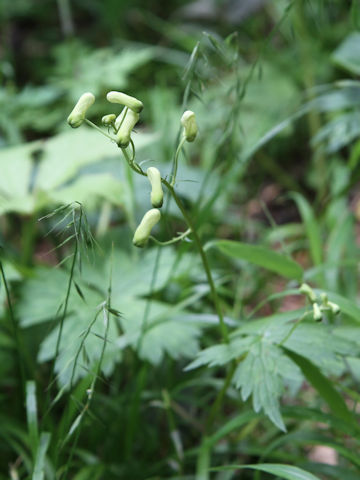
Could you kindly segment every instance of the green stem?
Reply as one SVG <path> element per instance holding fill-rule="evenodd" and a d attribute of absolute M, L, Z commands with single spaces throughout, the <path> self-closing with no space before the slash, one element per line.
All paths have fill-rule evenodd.
<path fill-rule="evenodd" d="M 219 392 L 213 404 L 206 422 L 206 431 L 208 431 L 213 423 L 220 409 L 225 395 L 233 377 L 237 366 L 237 362 L 233 362 L 230 367 L 227 373 L 223 386 Z"/>
<path fill-rule="evenodd" d="M 157 245 L 164 246 L 170 245 L 176 243 L 181 240 L 185 238 L 191 233 L 191 229 L 190 228 L 178 236 L 171 239 L 172 240 L 165 241 L 163 242 L 156 239 L 155 237 L 151 236 L 148 238 L 150 239 L 156 243 Z"/>
<path fill-rule="evenodd" d="M 180 141 L 175 154 L 174 161 L 173 173 L 172 177 L 171 186 L 173 187 L 175 184 L 178 167 L 178 158 L 181 150 L 186 140 L 187 139 L 183 136 Z"/>
<path fill-rule="evenodd" d="M 229 339 L 228 330 L 224 320 L 224 318 L 220 304 L 219 299 L 213 279 L 208 260 L 204 250 L 199 236 L 195 228 L 192 220 L 188 214 L 180 199 L 177 195 L 172 185 L 163 179 L 162 182 L 167 187 L 171 194 L 174 200 L 182 214 L 187 224 L 193 235 L 194 242 L 196 245 L 201 258 L 210 288 L 214 305 L 219 319 L 221 333 L 224 341 L 229 344 Z"/>
<path fill-rule="evenodd" d="M 92 122 L 86 118 L 85 117 L 85 122 L 90 126 L 95 129 L 108 138 L 112 141 L 115 142 L 115 139 L 110 135 L 105 132 L 100 128 Z"/>
<path fill-rule="evenodd" d="M 212 275 L 207 257 L 204 250 L 199 236 L 191 218 L 182 203 L 175 191 L 173 185 L 163 178 L 162 177 L 162 182 L 169 191 L 172 196 L 182 215 L 193 235 L 193 239 L 201 258 L 211 292 L 212 298 L 219 320 L 220 328 L 222 337 L 225 342 L 229 344 L 229 339 L 228 330 L 224 320 L 224 318 L 216 289 Z M 137 169 L 138 165 L 130 161 L 129 155 L 125 149 L 122 149 L 123 154 L 129 165 L 135 172 L 147 177 L 147 174 L 141 170 Z"/>

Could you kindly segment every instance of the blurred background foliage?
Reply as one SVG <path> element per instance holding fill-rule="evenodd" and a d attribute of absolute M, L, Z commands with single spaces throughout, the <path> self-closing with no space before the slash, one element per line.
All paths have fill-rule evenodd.
<path fill-rule="evenodd" d="M 37 381 L 39 417 L 52 436 L 42 467 L 48 478 L 61 478 L 69 468 L 73 479 L 101 478 L 196 478 L 183 474 L 196 468 L 198 440 L 213 391 L 221 389 L 220 377 L 211 370 L 183 372 L 200 348 L 212 346 L 217 337 L 206 278 L 188 242 L 159 253 L 155 247 L 139 254 L 130 247 L 134 227 L 148 207 L 148 186 L 145 178 L 134 178 L 135 200 L 132 195 L 127 173 L 116 146 L 88 127 L 72 131 L 65 122 L 80 94 L 90 90 L 97 98 L 88 118 L 98 124 L 102 115 L 112 112 L 105 98 L 108 90 L 122 90 L 142 100 L 145 106 L 134 140 L 140 165 L 158 167 L 164 176 L 169 175 L 180 126 L 178 122 L 185 108 L 196 112 L 200 132 L 197 141 L 183 154 L 176 188 L 195 219 L 205 242 L 220 238 L 259 244 L 295 258 L 305 271 L 304 278 L 342 304 L 341 321 L 330 317 L 327 330 L 314 326 L 297 334 L 292 350 L 301 352 L 309 335 L 323 340 L 304 355 L 335 381 L 350 407 L 356 410 L 360 375 L 359 348 L 359 281 L 358 277 L 360 201 L 359 182 L 360 138 L 360 8 L 357 0 L 211 0 L 152 2 L 141 0 L 1 0 L 0 5 L 0 228 L 1 257 L 11 293 L 7 297 L 2 276 L 0 335 L 1 431 L 0 478 L 28 478 L 42 457 L 33 449 L 29 413 L 24 411 L 24 386 L 18 368 L 13 321 L 19 322 L 26 378 Z M 274 389 L 275 404 L 260 405 L 274 423 L 283 427 L 277 400 L 285 390 L 285 408 L 282 412 L 295 444 L 283 448 L 280 433 L 269 421 L 256 416 L 230 440 L 214 448 L 212 465 L 268 460 L 298 464 L 325 478 L 359 479 L 359 463 L 354 454 L 360 434 L 344 440 L 348 426 L 321 410 L 323 403 L 310 387 L 301 388 L 304 379 L 295 363 L 289 363 L 281 381 Z M 260 317 L 304 308 L 304 300 L 294 293 L 295 282 L 239 258 L 231 259 L 208 247 L 227 323 L 237 335 L 251 335 L 244 326 L 256 308 Z M 102 351 L 103 342 L 107 343 L 91 415 L 87 416 L 83 432 L 71 446 Z M 184 228 L 178 210 L 169 202 L 166 219 L 155 233 L 165 240 Z M 251 412 L 251 401 L 242 401 L 234 385 L 230 387 L 223 422 L 235 412 Z M 334 465 L 322 464 L 308 456 L 309 445 L 330 444 L 338 459 Z M 96 320 L 108 295 L 110 270 L 113 269 L 111 328 Z M 63 339 L 49 386 L 61 311 L 65 311 Z M 274 368 L 284 364 L 284 357 L 270 348 Z M 311 432 L 321 421 L 328 425 L 325 439 L 322 431 Z M 52 390 L 51 414 L 47 412 L 46 395 Z M 175 415 L 182 438 L 173 437 Z M 66 298 L 70 273 L 75 285 Z M 206 352 L 194 361 L 205 366 Z M 233 473 L 222 473 L 213 478 L 229 479 Z M 15 306 L 13 314 L 8 309 L 9 297 Z M 240 478 L 254 478 L 244 472 Z"/>

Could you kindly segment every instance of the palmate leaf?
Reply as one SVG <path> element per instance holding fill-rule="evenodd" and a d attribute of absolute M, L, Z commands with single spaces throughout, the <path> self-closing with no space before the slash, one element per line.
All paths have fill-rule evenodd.
<path fill-rule="evenodd" d="M 265 413 L 277 427 L 284 431 L 286 430 L 280 413 L 279 400 L 284 388 L 284 384 L 281 378 L 286 371 L 286 375 L 295 376 L 299 376 L 299 371 L 295 364 L 283 354 L 279 348 L 268 343 L 259 341 L 249 351 L 244 361 L 240 363 L 235 372 L 233 380 L 235 386 L 241 390 L 241 394 L 244 401 L 252 394 L 252 399 L 254 411 L 259 412 L 262 408 Z"/>
<path fill-rule="evenodd" d="M 194 356 L 198 349 L 198 338 L 204 325 L 190 318 L 183 322 L 182 314 L 188 313 L 183 309 L 159 302 L 152 302 L 148 317 L 143 315 L 147 310 L 147 300 L 143 297 L 148 295 L 152 278 L 156 251 L 148 250 L 136 260 L 130 257 L 125 252 L 115 251 L 111 258 L 102 258 L 98 264 L 86 263 L 84 258 L 82 275 L 77 274 L 75 279 L 82 296 L 73 286 L 69 300 L 68 313 L 65 319 L 60 347 L 60 353 L 56 363 L 56 370 L 60 385 L 68 385 L 71 379 L 74 381 L 88 373 L 98 362 L 103 344 L 106 340 L 106 346 L 102 369 L 105 374 L 109 374 L 120 359 L 123 348 L 130 346 L 138 351 L 140 357 L 158 365 L 166 353 L 173 358 Z M 24 282 L 21 292 L 21 300 L 17 306 L 17 313 L 24 328 L 43 322 L 49 322 L 49 334 L 41 344 L 38 360 L 42 362 L 51 360 L 54 356 L 59 326 L 69 274 L 65 269 L 55 269 L 39 268 L 36 272 L 36 276 Z M 175 254 L 168 247 L 161 256 L 155 290 L 162 288 L 173 274 L 173 265 L 175 261 Z M 106 301 L 110 268 L 113 272 L 111 306 L 113 311 L 121 312 L 120 316 L 110 315 L 108 332 L 101 305 Z M 195 265 L 192 257 L 184 257 L 177 267 L 178 274 L 189 271 L 189 264 Z"/>
<path fill-rule="evenodd" d="M 359 345 L 347 338 L 342 337 L 333 326 L 320 324 L 303 320 L 294 327 L 293 321 L 304 317 L 305 309 L 298 309 L 247 322 L 233 332 L 228 345 L 216 345 L 199 352 L 193 362 L 188 366 L 187 370 L 205 365 L 210 366 L 223 366 L 234 360 L 240 361 L 234 373 L 233 382 L 236 388 L 240 389 L 244 401 L 252 396 L 253 407 L 255 412 L 263 411 L 279 429 L 286 430 L 280 412 L 279 400 L 286 387 L 290 393 L 295 393 L 301 385 L 304 377 L 298 365 L 294 360 L 296 354 L 312 362 L 313 374 L 311 378 L 321 378 L 326 380 L 327 384 L 326 390 L 319 388 L 319 392 L 326 402 L 332 405 L 336 392 L 322 372 L 326 374 L 341 375 L 345 370 L 344 357 L 360 353 Z M 359 337 L 360 330 L 356 329 Z"/>

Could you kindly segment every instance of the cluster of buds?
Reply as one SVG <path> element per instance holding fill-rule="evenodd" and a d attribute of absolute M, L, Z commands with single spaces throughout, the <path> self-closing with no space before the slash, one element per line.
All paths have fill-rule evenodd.
<path fill-rule="evenodd" d="M 159 222 L 161 215 L 159 208 L 161 208 L 163 204 L 163 197 L 162 180 L 160 172 L 156 167 L 149 167 L 146 173 L 151 186 L 151 191 L 150 198 L 152 206 L 156 207 L 149 210 L 144 216 L 136 230 L 133 239 L 133 244 L 138 247 L 144 247 L 147 243 L 151 233 L 152 228 Z"/>
<path fill-rule="evenodd" d="M 122 92 L 114 91 L 109 91 L 106 97 L 109 102 L 113 104 L 119 104 L 124 107 L 118 117 L 113 113 L 102 116 L 102 124 L 115 133 L 115 141 L 125 154 L 125 150 L 131 142 L 131 134 L 141 115 L 139 115 L 143 108 L 143 103 L 139 100 Z M 136 230 L 133 239 L 133 244 L 138 247 L 144 247 L 147 243 L 153 228 L 159 221 L 161 217 L 160 209 L 163 204 L 163 199 L 162 178 L 159 170 L 153 166 L 147 169 L 146 174 L 151 186 L 150 200 L 153 208 L 148 211 L 144 216 Z M 87 111 L 93 104 L 95 100 L 95 96 L 90 92 L 86 92 L 79 99 L 69 116 L 67 120 L 70 126 L 77 129 L 85 120 L 90 124 L 92 123 L 85 116 Z M 191 111 L 185 111 L 181 119 L 181 123 L 183 127 L 183 141 L 194 142 L 198 131 L 194 113 Z M 127 160 L 132 168 L 134 165 L 133 160 Z M 145 175 L 145 174 L 137 164 L 138 171 Z M 97 128 L 93 123 L 93 127 Z M 182 142 L 179 147 L 180 150 Z M 175 172 L 174 181 L 176 176 Z"/>
<path fill-rule="evenodd" d="M 152 228 L 159 222 L 161 215 L 159 208 L 161 208 L 163 201 L 163 197 L 162 180 L 160 172 L 157 168 L 151 167 L 147 169 L 146 175 L 151 185 L 151 193 L 150 198 L 153 208 L 146 213 L 136 230 L 133 239 L 133 244 L 138 247 L 144 247 L 147 243 L 151 233 Z M 183 138 L 189 142 L 193 142 L 197 134 L 197 126 L 195 118 L 195 114 L 191 111 L 185 111 L 181 119 L 181 123 L 183 127 Z"/>
<path fill-rule="evenodd" d="M 300 293 L 305 294 L 308 299 L 312 305 L 313 311 L 313 317 L 315 321 L 321 321 L 323 316 L 323 312 L 330 312 L 335 315 L 340 314 L 340 307 L 336 303 L 329 301 L 326 293 L 324 292 L 320 294 L 320 300 L 317 296 L 313 289 L 309 285 L 304 283 L 299 288 Z"/>

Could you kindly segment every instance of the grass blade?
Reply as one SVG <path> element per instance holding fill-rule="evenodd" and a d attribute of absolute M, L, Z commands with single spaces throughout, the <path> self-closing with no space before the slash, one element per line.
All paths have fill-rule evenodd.
<path fill-rule="evenodd" d="M 37 409 L 36 392 L 36 385 L 34 381 L 28 381 L 26 384 L 26 403 L 27 421 L 30 440 L 31 446 L 33 453 L 34 458 L 37 451 L 39 438 L 38 429 Z"/>
<path fill-rule="evenodd" d="M 334 415 L 351 424 L 354 422 L 354 418 L 352 414 L 349 410 L 343 398 L 340 394 L 334 387 L 331 381 L 327 379 L 315 365 L 314 365 L 307 359 L 289 350 L 285 349 L 288 356 L 297 364 L 308 381 L 318 392 L 328 405 Z"/>
<path fill-rule="evenodd" d="M 46 432 L 43 432 L 40 437 L 39 448 L 38 446 L 36 457 L 33 474 L 32 476 L 32 480 L 43 480 L 44 478 L 45 461 L 46 455 L 47 450 L 50 442 L 51 434 Z"/>
<path fill-rule="evenodd" d="M 319 478 L 308 472 L 302 469 L 290 465 L 274 464 L 259 464 L 257 465 L 230 465 L 223 467 L 217 467 L 210 469 L 213 471 L 223 471 L 230 470 L 247 469 L 251 469 L 266 472 L 279 477 L 286 480 L 320 480 Z"/>

